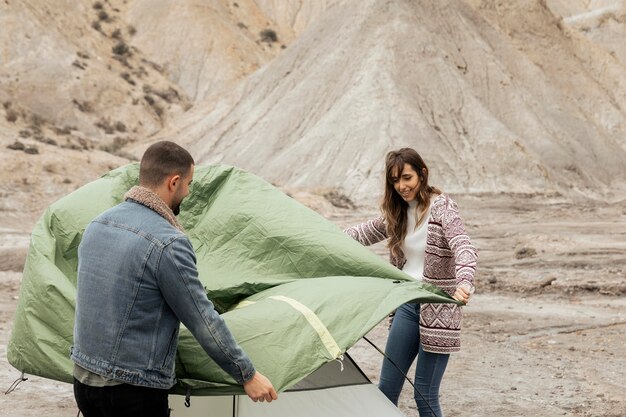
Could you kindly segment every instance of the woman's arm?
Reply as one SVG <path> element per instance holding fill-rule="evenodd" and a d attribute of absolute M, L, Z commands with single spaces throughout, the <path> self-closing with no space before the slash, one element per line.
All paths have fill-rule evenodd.
<path fill-rule="evenodd" d="M 380 217 L 379 217 L 346 229 L 343 232 L 349 235 L 363 245 L 368 246 L 379 242 L 387 238 L 387 234 L 384 219 L 381 215 Z"/>
<path fill-rule="evenodd" d="M 470 239 L 466 231 L 463 220 L 460 216 L 457 204 L 447 196 L 446 205 L 442 221 L 442 225 L 445 237 L 450 247 L 454 254 L 455 262 L 455 272 L 457 284 L 457 289 L 454 295 L 455 299 L 466 302 L 474 289 L 473 281 L 477 264 L 477 251 Z"/>

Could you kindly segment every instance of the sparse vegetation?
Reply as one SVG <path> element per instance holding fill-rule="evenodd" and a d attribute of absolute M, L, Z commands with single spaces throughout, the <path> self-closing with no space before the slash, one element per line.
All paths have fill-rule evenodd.
<path fill-rule="evenodd" d="M 115 39 L 122 39 L 122 33 L 120 29 L 116 29 L 111 33 L 111 37 Z"/>
<path fill-rule="evenodd" d="M 127 31 L 130 36 L 134 36 L 135 35 L 137 31 L 135 27 L 131 25 L 128 25 L 127 27 Z"/>
<path fill-rule="evenodd" d="M 91 27 L 97 31 L 101 32 L 101 25 L 99 21 L 93 21 L 91 25 Z"/>
<path fill-rule="evenodd" d="M 44 118 L 36 114 L 32 114 L 30 118 L 31 119 L 31 123 L 29 127 L 35 132 L 41 132 L 41 128 L 44 123 L 46 122 Z"/>
<path fill-rule="evenodd" d="M 143 77 L 148 75 L 148 73 L 144 66 L 141 66 L 134 71 L 133 70 L 133 75 L 137 76 L 139 78 Z"/>
<path fill-rule="evenodd" d="M 78 138 L 76 139 L 82 148 L 82 149 L 86 150 L 93 149 L 93 145 L 92 142 L 86 139 L 82 138 Z"/>
<path fill-rule="evenodd" d="M 28 154 L 38 154 L 39 152 L 37 146 L 27 146 L 18 140 L 16 140 L 13 144 L 7 145 L 7 148 L 12 150 L 21 151 L 22 151 Z"/>
<path fill-rule="evenodd" d="M 136 85 L 135 81 L 134 81 L 129 73 L 125 72 L 123 73 L 121 73 L 120 76 L 127 82 L 131 85 Z"/>
<path fill-rule="evenodd" d="M 22 143 L 18 141 L 16 141 L 12 144 L 7 145 L 7 148 L 12 150 L 23 151 L 26 149 L 26 146 Z"/>
<path fill-rule="evenodd" d="M 144 93 L 148 94 L 152 94 L 156 95 L 168 103 L 173 103 L 171 102 L 180 100 L 180 96 L 177 90 L 169 86 L 166 90 L 157 90 L 148 85 L 144 85 L 143 88 Z"/>
<path fill-rule="evenodd" d="M 104 131 L 107 134 L 112 134 L 115 132 L 115 128 L 113 124 L 112 125 L 110 121 L 111 120 L 102 118 L 94 125 Z"/>
<path fill-rule="evenodd" d="M 151 106 L 156 104 L 156 103 L 153 97 L 149 95 L 144 95 L 144 100 Z"/>
<path fill-rule="evenodd" d="M 333 206 L 346 209 L 355 209 L 356 205 L 346 195 L 342 194 L 336 190 L 332 190 L 323 194 L 323 197 L 333 205 Z"/>
<path fill-rule="evenodd" d="M 243 24 L 245 23 L 239 22 L 238 22 L 237 26 L 241 29 L 248 29 L 247 25 Z"/>
<path fill-rule="evenodd" d="M 120 132 L 122 133 L 127 131 L 125 124 L 119 121 L 117 121 L 114 126 L 116 131 Z"/>
<path fill-rule="evenodd" d="M 63 128 L 55 127 L 53 129 L 56 134 L 61 135 L 70 135 L 72 130 L 73 130 L 72 128 L 68 126 L 64 126 Z"/>
<path fill-rule="evenodd" d="M 112 52 L 117 55 L 122 56 L 130 54 L 130 49 L 126 43 L 122 41 L 120 41 L 112 48 Z"/>
<path fill-rule="evenodd" d="M 6 113 L 6 120 L 9 122 L 14 123 L 18 118 L 18 112 L 12 109 L 8 109 Z"/>
<path fill-rule="evenodd" d="M 39 134 L 34 136 L 34 139 L 42 143 L 54 146 L 58 146 L 58 144 L 55 140 L 44 136 Z"/>
<path fill-rule="evenodd" d="M 529 247 L 522 247 L 515 252 L 515 256 L 517 259 L 521 259 L 529 257 L 532 257 L 537 255 L 537 251 L 535 248 Z"/>
<path fill-rule="evenodd" d="M 71 64 L 74 66 L 80 69 L 84 70 L 86 68 L 86 64 L 82 63 L 78 60 L 73 60 L 75 61 Z"/>
<path fill-rule="evenodd" d="M 134 141 L 128 138 L 116 137 L 109 143 L 100 145 L 99 148 L 104 151 L 117 156 L 131 160 L 136 161 L 137 159 L 135 156 L 123 150 L 123 147 L 127 144 Z"/>
<path fill-rule="evenodd" d="M 107 12 L 103 10 L 102 10 L 98 12 L 98 19 L 101 21 L 107 22 L 111 19 L 110 18 Z"/>
<path fill-rule="evenodd" d="M 112 58 L 118 61 L 124 66 L 130 69 L 134 68 L 133 67 L 128 61 L 127 56 L 115 55 L 114 54 Z"/>
<path fill-rule="evenodd" d="M 27 154 L 31 154 L 36 155 L 34 154 L 39 154 L 39 151 L 37 146 L 31 146 L 24 149 L 24 151 Z"/>
<path fill-rule="evenodd" d="M 262 42 L 270 43 L 270 44 L 278 41 L 278 37 L 276 32 L 273 30 L 268 28 L 261 31 L 259 35 Z"/>
<path fill-rule="evenodd" d="M 126 132 L 127 129 L 125 124 L 119 121 L 117 121 L 114 123 L 108 119 L 102 118 L 94 125 L 103 130 L 107 134 L 112 134 L 116 132 L 114 131 L 121 132 Z"/>
<path fill-rule="evenodd" d="M 47 163 L 43 165 L 43 171 L 52 174 L 58 174 L 59 172 L 57 164 L 51 163 Z"/>
<path fill-rule="evenodd" d="M 144 58 L 142 58 L 141 61 L 142 62 L 148 65 L 160 73 L 162 73 L 164 72 L 164 68 L 160 65 Z"/>
<path fill-rule="evenodd" d="M 122 149 L 124 145 L 128 144 L 128 140 L 125 139 L 120 137 L 116 137 L 109 143 L 100 145 L 99 148 L 100 149 L 104 151 L 109 153 L 114 154 Z"/>
<path fill-rule="evenodd" d="M 77 144 L 73 142 L 68 142 L 60 146 L 62 147 L 60 148 L 67 149 L 81 151 L 83 150 L 83 148 Z"/>
<path fill-rule="evenodd" d="M 93 8 L 97 10 L 102 10 L 103 8 L 103 4 L 100 2 L 98 1 L 93 4 Z"/>
<path fill-rule="evenodd" d="M 144 99 L 152 108 L 159 118 L 163 115 L 164 111 L 162 107 L 158 104 L 157 104 L 155 99 L 151 96 L 151 95 L 148 94 L 144 95 Z"/>
<path fill-rule="evenodd" d="M 72 102 L 79 110 L 80 111 L 84 113 L 90 113 L 94 110 L 91 103 L 87 101 L 83 101 L 81 102 L 73 98 Z"/>

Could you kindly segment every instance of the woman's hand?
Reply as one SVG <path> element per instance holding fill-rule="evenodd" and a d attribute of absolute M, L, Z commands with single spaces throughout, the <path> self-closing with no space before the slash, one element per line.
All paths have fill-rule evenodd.
<path fill-rule="evenodd" d="M 456 288 L 456 290 L 452 297 L 456 300 L 462 302 L 466 305 L 468 304 L 472 291 L 466 286 L 461 286 Z"/>

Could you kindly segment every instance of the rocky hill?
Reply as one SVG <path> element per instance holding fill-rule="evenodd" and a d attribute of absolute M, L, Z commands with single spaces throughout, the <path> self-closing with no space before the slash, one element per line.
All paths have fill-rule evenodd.
<path fill-rule="evenodd" d="M 0 167 L 7 180 L 0 186 L 4 221 L 28 228 L 48 203 L 116 166 L 134 160 L 151 141 L 167 137 L 190 147 L 200 163 L 221 162 L 244 167 L 279 185 L 291 188 L 332 187 L 358 203 L 370 204 L 380 194 L 383 153 L 393 148 L 410 145 L 421 151 L 432 169 L 433 181 L 448 191 L 479 193 L 552 193 L 612 200 L 624 199 L 626 138 L 626 5 L 624 1 L 540 0 L 391 1 L 369 0 L 249 0 L 225 1 L 123 0 L 79 1 L 6 0 L 0 3 Z"/>
<path fill-rule="evenodd" d="M 626 170 L 626 70 L 617 53 L 572 29 L 542 1 L 451 1 L 385 2 L 372 0 L 342 3 L 330 8 L 293 42 L 285 52 L 243 81 L 232 93 L 213 98 L 210 112 L 200 103 L 163 133 L 189 144 L 202 162 L 223 161 L 244 167 L 276 183 L 302 187 L 339 185 L 352 198 L 365 202 L 381 188 L 382 157 L 387 150 L 410 145 L 421 151 L 432 166 L 434 181 L 452 192 L 577 193 L 598 198 L 623 198 Z"/>

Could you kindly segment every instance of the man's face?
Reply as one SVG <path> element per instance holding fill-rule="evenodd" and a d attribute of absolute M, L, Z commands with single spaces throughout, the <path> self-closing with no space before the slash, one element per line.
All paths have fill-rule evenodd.
<path fill-rule="evenodd" d="M 178 215 L 180 211 L 180 205 L 184 199 L 189 195 L 189 187 L 192 182 L 194 171 L 195 166 L 193 164 L 186 177 L 181 178 L 179 182 L 177 182 L 177 187 L 172 203 L 171 208 L 174 214 L 174 215 Z"/>

